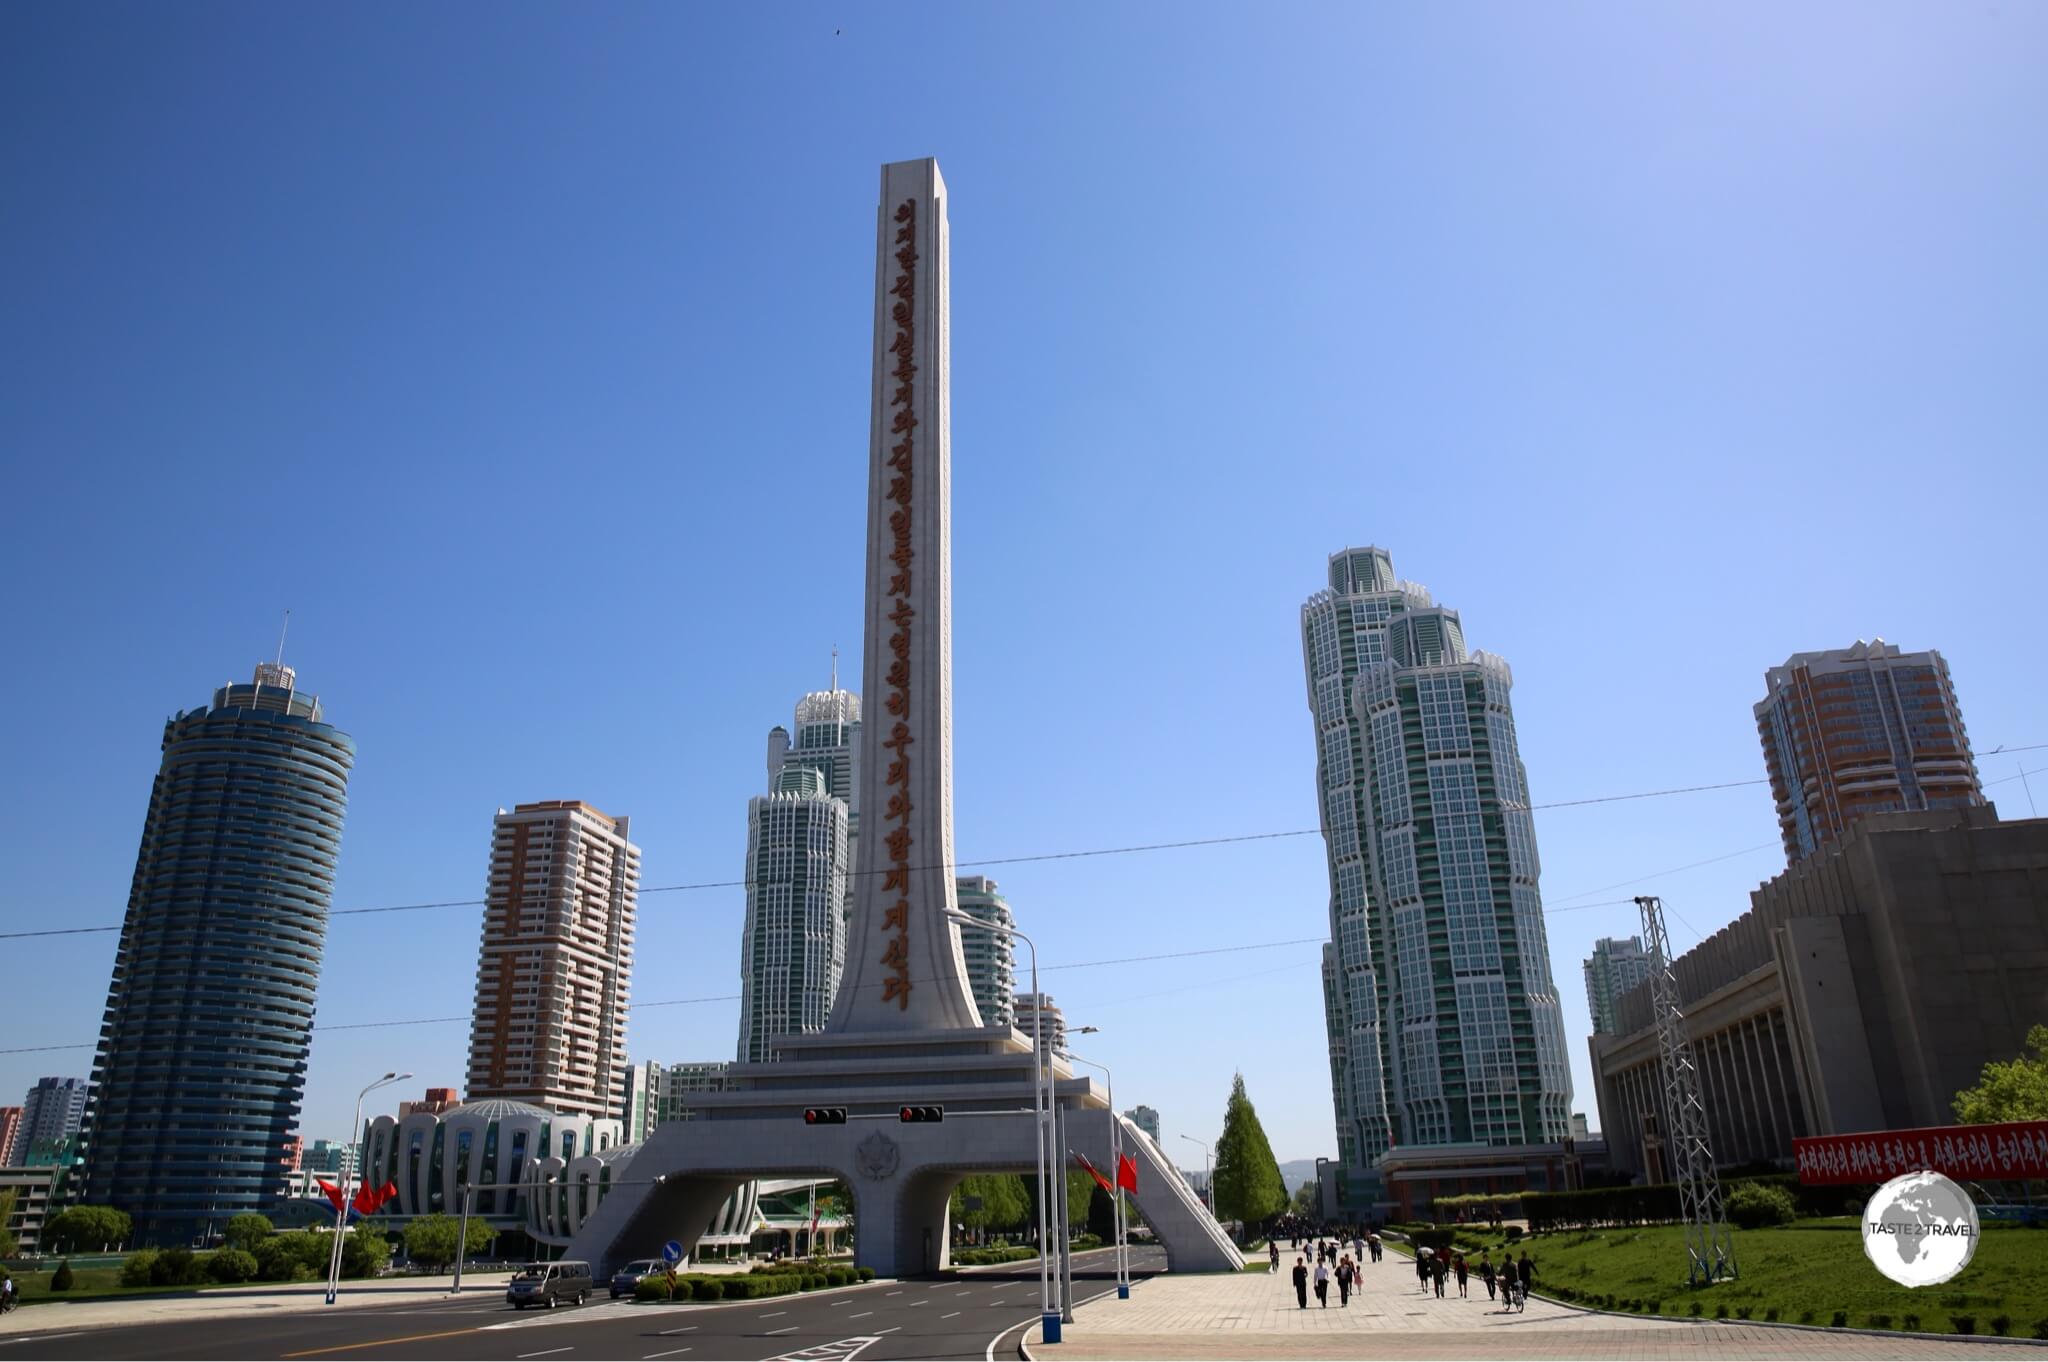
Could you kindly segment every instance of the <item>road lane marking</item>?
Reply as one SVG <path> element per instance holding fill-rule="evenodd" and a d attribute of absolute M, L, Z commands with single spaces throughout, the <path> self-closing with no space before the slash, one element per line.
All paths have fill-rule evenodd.
<path fill-rule="evenodd" d="M 863 1312 L 848 1317 L 849 1319 L 860 1318 L 871 1316 L 875 1312 L 871 1311 Z"/>
<path fill-rule="evenodd" d="M 834 1307 L 847 1305 L 851 1303 L 849 1300 L 841 1299 L 831 1303 Z"/>
<path fill-rule="evenodd" d="M 956 1311 L 942 1316 L 941 1319 L 950 1319 L 958 1316 L 961 1312 Z"/>
<path fill-rule="evenodd" d="M 0 1340 L 0 1346 L 10 1346 L 23 1343 L 52 1341 L 54 1340 L 80 1336 L 85 1331 L 74 1331 L 65 1333 L 24 1337 L 4 1340 Z"/>
<path fill-rule="evenodd" d="M 283 1354 L 282 1358 L 293 1359 L 373 1347 L 392 1346 L 405 1343 L 450 1337 L 477 1332 L 477 1329 L 458 1329 L 386 1339 L 380 1339 L 325 1347 Z"/>
<path fill-rule="evenodd" d="M 662 1331 L 657 1336 L 668 1336 L 696 1330 L 699 1326 L 684 1326 L 679 1328 Z"/>
<path fill-rule="evenodd" d="M 915 1308 L 921 1306 L 929 1305 L 931 1301 L 927 1299 L 916 1302 L 910 1303 L 910 1308 Z"/>
<path fill-rule="evenodd" d="M 881 1329 L 876 1331 L 877 1337 L 899 1331 L 904 1326 L 893 1326 L 887 1329 Z"/>
<path fill-rule="evenodd" d="M 783 1311 L 770 1312 L 760 1317 L 763 1319 L 776 1317 L 788 1314 L 787 1310 Z"/>
<path fill-rule="evenodd" d="M 900 1288 L 899 1290 L 891 1291 L 884 1294 L 888 1296 L 894 1296 L 903 1294 L 903 1292 Z"/>
<path fill-rule="evenodd" d="M 570 1345 L 557 1348 L 516 1356 L 519 1362 L 523 1362 L 527 1359 L 537 1358 L 573 1350 Z"/>
<path fill-rule="evenodd" d="M 794 1331 L 801 1326 L 787 1326 L 787 1327 L 768 1332 L 767 1336 L 774 1336 L 780 1334 Z"/>
<path fill-rule="evenodd" d="M 667 1358 L 691 1351 L 689 1347 L 677 1349 L 648 1355 L 644 1355 L 643 1362 L 653 1362 L 653 1359 Z"/>

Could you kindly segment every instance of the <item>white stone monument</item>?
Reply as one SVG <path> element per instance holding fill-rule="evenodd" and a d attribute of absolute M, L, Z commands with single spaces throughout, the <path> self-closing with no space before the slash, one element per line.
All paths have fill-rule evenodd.
<path fill-rule="evenodd" d="M 777 1039 L 773 1061 L 732 1066 L 726 1091 L 693 1098 L 690 1119 L 661 1125 L 631 1159 L 566 1251 L 602 1276 L 622 1260 L 656 1256 L 671 1237 L 691 1248 L 720 1203 L 742 1182 L 759 1176 L 838 1176 L 852 1188 L 857 1261 L 884 1276 L 938 1270 L 949 1262 L 949 1194 L 967 1174 L 1036 1172 L 1033 1043 L 1009 1026 L 983 1027 L 970 991 L 953 910 L 950 622 L 948 307 L 946 188 L 932 159 L 884 165 L 879 209 L 868 511 L 863 725 L 858 765 L 863 813 L 847 964 L 825 1031 Z M 1139 1164 L 1138 1205 L 1179 1270 L 1235 1270 L 1243 1260 L 1159 1147 L 1124 1120 L 1121 1143 Z M 1112 1114 L 1098 1089 L 1053 1060 L 1054 1101 L 1066 1111 L 1066 1146 L 1109 1170 Z M 901 1107 L 943 1105 L 943 1122 L 901 1124 Z M 845 1108 L 846 1124 L 806 1124 L 805 1109 Z M 1070 1160 L 1054 1150 L 1055 1181 Z"/>

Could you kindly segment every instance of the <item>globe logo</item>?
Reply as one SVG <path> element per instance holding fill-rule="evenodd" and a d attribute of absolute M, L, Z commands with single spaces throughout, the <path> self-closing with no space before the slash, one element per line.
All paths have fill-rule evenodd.
<path fill-rule="evenodd" d="M 1890 1280 L 1908 1287 L 1926 1287 L 1946 1282 L 1958 1274 L 1972 1259 L 1980 1232 L 1978 1213 L 1969 1196 L 1955 1182 L 1935 1171 L 1922 1171 L 1893 1178 L 1880 1187 L 1867 1204 L 1861 1223 L 1864 1250 L 1871 1261 Z"/>

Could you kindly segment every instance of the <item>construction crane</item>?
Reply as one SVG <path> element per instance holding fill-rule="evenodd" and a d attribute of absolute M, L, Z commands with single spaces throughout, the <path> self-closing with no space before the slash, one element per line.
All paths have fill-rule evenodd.
<path fill-rule="evenodd" d="M 1651 959 L 1650 987 L 1661 1058 L 1664 1103 L 1688 1256 L 1688 1285 L 1696 1287 L 1739 1276 L 1716 1167 L 1706 1139 L 1707 1126 L 1697 1070 L 1685 1035 L 1661 898 L 1637 896 L 1643 935 Z"/>

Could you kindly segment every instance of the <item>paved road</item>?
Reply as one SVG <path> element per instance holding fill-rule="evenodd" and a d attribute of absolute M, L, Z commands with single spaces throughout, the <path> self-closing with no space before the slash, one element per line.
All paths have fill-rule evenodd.
<path fill-rule="evenodd" d="M 304 1313 L 20 1334 L 0 1337 L 0 1362 L 14 1358 L 195 1360 L 228 1357 L 314 1362 L 364 1362 L 389 1358 L 506 1359 L 515 1362 L 595 1362 L 598 1358 L 672 1362 L 730 1359 L 745 1362 L 802 1354 L 809 1360 L 858 1357 L 863 1362 L 893 1362 L 898 1359 L 982 1359 L 1000 1334 L 1004 1355 L 1013 1358 L 1019 1327 L 1038 1320 L 1038 1280 L 1036 1260 L 1001 1268 L 715 1306 L 653 1306 L 595 1301 L 581 1308 L 514 1312 L 499 1297 L 467 1296 L 452 1301 L 360 1308 L 337 1314 Z M 1114 1289 L 1110 1251 L 1075 1254 L 1076 1302 Z M 1133 1277 L 1164 1271 L 1163 1251 L 1133 1249 Z"/>

